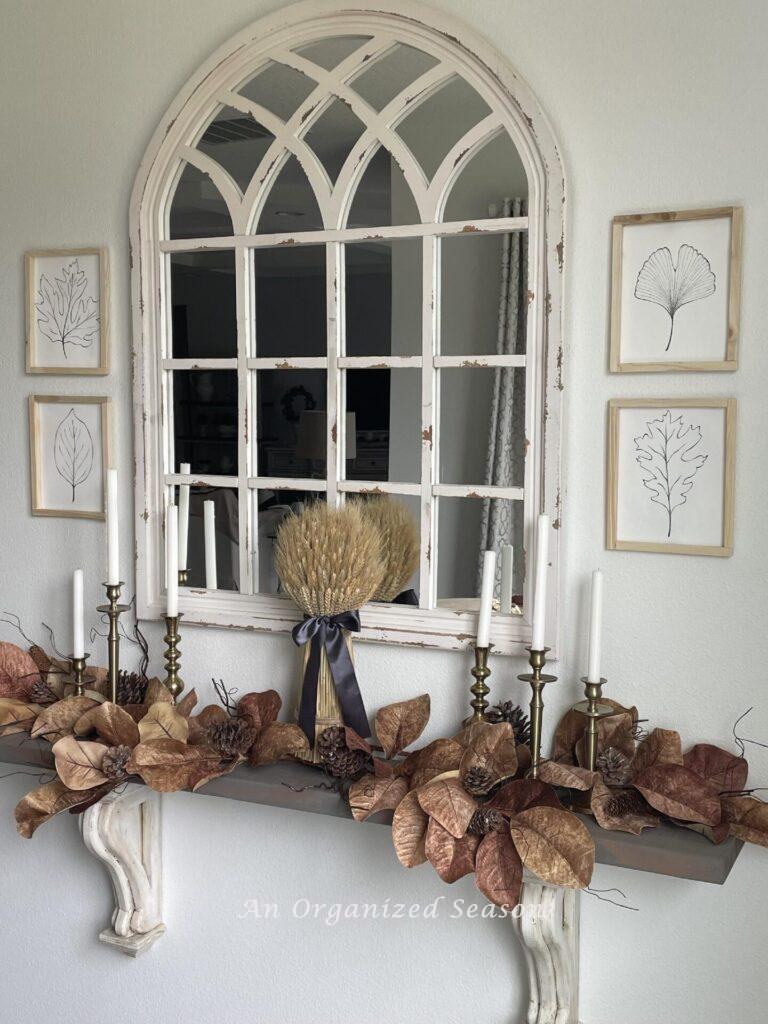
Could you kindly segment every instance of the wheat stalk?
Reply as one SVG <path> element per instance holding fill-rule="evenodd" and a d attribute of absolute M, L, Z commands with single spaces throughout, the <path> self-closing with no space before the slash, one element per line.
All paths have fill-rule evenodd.
<path fill-rule="evenodd" d="M 404 589 L 419 565 L 419 535 L 418 524 L 404 503 L 386 495 L 356 502 L 365 516 L 374 525 L 380 534 L 384 574 L 380 585 L 372 599 L 389 603 Z"/>

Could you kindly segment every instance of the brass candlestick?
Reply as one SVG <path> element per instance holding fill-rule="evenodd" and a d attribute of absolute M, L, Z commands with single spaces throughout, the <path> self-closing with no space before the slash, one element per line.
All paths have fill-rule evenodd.
<path fill-rule="evenodd" d="M 602 689 L 607 681 L 604 677 L 598 682 L 591 682 L 587 677 L 583 677 L 581 681 L 585 684 L 585 694 L 587 699 L 574 705 L 573 710 L 580 712 L 586 716 L 588 721 L 584 736 L 585 740 L 585 748 L 586 768 L 591 771 L 595 771 L 597 751 L 598 729 L 598 723 L 600 718 L 613 714 L 613 709 L 608 705 L 599 703 L 602 693 Z"/>
<path fill-rule="evenodd" d="M 179 586 L 186 586 L 188 581 L 188 569 L 178 569 L 178 582 Z"/>
<path fill-rule="evenodd" d="M 86 662 L 89 656 L 87 653 L 81 657 L 69 656 L 71 671 L 74 678 L 75 696 L 79 697 L 84 695 L 84 674 L 86 666 Z"/>
<path fill-rule="evenodd" d="M 557 681 L 557 676 L 543 674 L 542 670 L 546 662 L 546 655 L 551 648 L 544 648 L 537 651 L 528 646 L 529 660 L 532 671 L 518 676 L 519 680 L 528 682 L 532 689 L 533 693 L 530 705 L 531 745 L 532 764 L 530 774 L 532 778 L 537 778 L 541 759 L 541 742 L 543 711 L 544 706 L 542 696 L 544 684 Z"/>
<path fill-rule="evenodd" d="M 178 672 L 180 657 L 179 647 L 180 635 L 178 630 L 181 613 L 176 616 L 166 616 L 166 634 L 164 638 L 166 645 L 165 665 L 167 673 L 164 684 L 171 694 L 175 703 L 179 694 L 184 690 L 184 684 Z"/>
<path fill-rule="evenodd" d="M 475 666 L 470 670 L 475 679 L 475 683 L 470 689 L 474 699 L 470 702 L 473 712 L 470 722 L 480 722 L 485 721 L 485 712 L 489 704 L 485 699 L 490 690 L 485 681 L 492 672 L 487 666 L 487 662 L 490 646 L 481 647 L 475 646 Z"/>
<path fill-rule="evenodd" d="M 108 666 L 109 700 L 113 703 L 117 703 L 117 693 L 119 669 L 119 615 L 130 609 L 128 605 L 118 604 L 123 582 L 115 584 L 103 583 L 109 604 L 97 606 L 97 611 L 105 614 L 109 617 L 108 651 L 109 662 Z"/>

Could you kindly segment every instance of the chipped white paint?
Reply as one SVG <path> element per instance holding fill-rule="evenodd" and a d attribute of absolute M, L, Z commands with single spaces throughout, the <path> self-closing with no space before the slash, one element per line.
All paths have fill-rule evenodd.
<path fill-rule="evenodd" d="M 421 497 L 421 608 L 367 607 L 362 638 L 449 648 L 466 648 L 474 634 L 477 616 L 437 607 L 437 508 L 441 496 L 491 496 L 523 501 L 526 538 L 531 537 L 536 515 L 543 510 L 560 521 L 561 290 L 564 198 L 561 161 L 547 121 L 528 88 L 496 52 L 461 23 L 411 0 L 388 0 L 370 10 L 332 0 L 306 0 L 256 22 L 218 50 L 179 93 L 155 133 L 140 168 L 130 204 L 133 262 L 138 610 L 142 618 L 162 615 L 162 517 L 173 484 L 190 481 L 175 474 L 170 380 L 173 369 L 236 368 L 240 385 L 238 478 L 202 477 L 204 483 L 223 479 L 238 490 L 240 518 L 240 564 L 243 593 L 185 591 L 180 602 L 187 621 L 264 630 L 288 630 L 299 614 L 284 599 L 249 592 L 258 577 L 254 489 L 275 486 L 303 486 L 309 483 L 256 477 L 256 429 L 250 377 L 258 369 L 326 368 L 328 373 L 328 477 L 310 488 L 339 503 L 347 493 L 371 489 Z M 440 351 L 439 298 L 440 238 L 476 232 L 527 231 L 529 236 L 529 295 L 527 356 L 442 356 Z M 518 366 L 526 373 L 526 436 L 529 441 L 523 487 L 501 489 L 441 484 L 438 477 L 440 369 Z M 412 360 L 390 356 L 364 363 L 346 354 L 343 321 L 345 244 L 369 238 L 423 238 L 422 351 Z M 343 481 L 345 431 L 337 438 L 336 422 L 344 407 L 345 371 L 351 367 L 411 366 L 422 375 L 422 454 L 420 483 L 404 485 Z M 250 251 L 263 246 L 317 244 L 326 245 L 328 351 L 325 357 L 273 359 L 259 356 L 253 330 Z M 237 272 L 238 354 L 235 361 L 180 361 L 171 359 L 168 253 L 233 248 Z M 500 132 L 508 132 L 527 171 L 530 217 L 439 223 L 452 187 L 471 157 Z M 395 128 L 454 74 L 463 75 L 492 111 L 450 150 L 430 182 Z M 365 229 L 345 227 L 355 190 L 379 143 L 387 147 L 402 170 L 422 219 L 421 224 Z M 244 193 L 225 171 L 194 147 L 221 105 L 230 105 L 260 120 L 275 136 Z M 185 161 L 195 163 L 218 188 L 232 216 L 232 237 L 170 240 L 168 208 Z M 253 233 L 272 184 L 290 155 L 296 156 L 314 188 L 323 220 L 323 231 L 260 235 Z M 377 112 L 353 90 L 355 76 L 388 53 L 397 41 L 428 52 L 438 63 Z M 285 123 L 237 92 L 269 59 L 297 69 L 316 81 L 311 94 Z M 347 104 L 366 127 L 334 184 L 304 139 L 335 96 Z M 317 67 L 296 52 L 305 43 L 340 34 L 370 37 L 331 72 Z M 494 642 L 497 653 L 518 653 L 531 636 L 526 613 L 495 623 Z M 557 600 L 550 603 L 547 642 L 557 648 Z M 557 594 L 558 536 L 551 545 L 552 591 Z M 525 580 L 524 609 L 529 608 L 530 581 Z"/>

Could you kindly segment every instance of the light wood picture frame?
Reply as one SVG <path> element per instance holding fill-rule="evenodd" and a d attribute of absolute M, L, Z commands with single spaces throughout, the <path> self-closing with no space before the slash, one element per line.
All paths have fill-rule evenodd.
<path fill-rule="evenodd" d="M 36 516 L 66 517 L 105 520 L 105 484 L 110 448 L 110 423 L 111 401 L 105 396 L 30 395 L 29 400 L 29 417 L 32 514 Z"/>
<path fill-rule="evenodd" d="M 606 546 L 609 550 L 640 551 L 729 557 L 733 552 L 736 398 L 695 398 L 639 399 L 614 399 L 608 402 L 608 426 Z"/>
<path fill-rule="evenodd" d="M 104 247 L 85 248 L 36 250 L 25 253 L 26 309 L 26 369 L 28 374 L 74 375 L 86 376 L 105 375 L 109 372 L 109 251 Z"/>
<path fill-rule="evenodd" d="M 735 371 L 738 367 L 738 346 L 741 292 L 742 207 L 728 207 L 618 216 L 613 219 L 610 348 L 610 372 L 615 373 L 704 372 Z"/>

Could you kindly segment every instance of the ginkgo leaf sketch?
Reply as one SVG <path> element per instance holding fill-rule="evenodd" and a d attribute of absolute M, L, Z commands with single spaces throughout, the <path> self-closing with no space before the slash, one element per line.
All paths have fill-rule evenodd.
<path fill-rule="evenodd" d="M 59 475 L 71 486 L 73 504 L 76 499 L 76 488 L 87 480 L 92 471 L 94 458 L 94 445 L 90 431 L 86 423 L 76 415 L 75 410 L 72 407 L 56 428 L 54 440 L 54 462 Z"/>
<path fill-rule="evenodd" d="M 701 427 L 684 423 L 682 414 L 674 418 L 668 408 L 659 418 L 648 421 L 646 425 L 647 431 L 634 439 L 636 459 L 643 475 L 643 485 L 651 494 L 651 501 L 664 509 L 667 519 L 667 538 L 671 537 L 674 510 L 686 503 L 694 483 L 694 477 L 710 456 L 698 450 L 702 442 Z"/>
<path fill-rule="evenodd" d="M 679 246 L 676 266 L 670 250 L 667 246 L 656 249 L 644 262 L 637 276 L 634 294 L 637 299 L 652 302 L 665 309 L 671 320 L 665 351 L 669 351 L 672 341 L 676 314 L 683 305 L 711 296 L 716 291 L 716 279 L 708 259 L 695 248 L 687 244 Z"/>
<path fill-rule="evenodd" d="M 67 358 L 67 346 L 72 345 L 88 349 L 99 334 L 99 307 L 93 297 L 85 294 L 89 284 L 88 275 L 80 267 L 78 259 L 74 259 L 61 267 L 61 276 L 54 277 L 53 283 L 45 273 L 40 278 L 38 290 L 38 300 L 35 305 L 38 331 L 53 344 L 60 344 L 65 358 Z"/>

